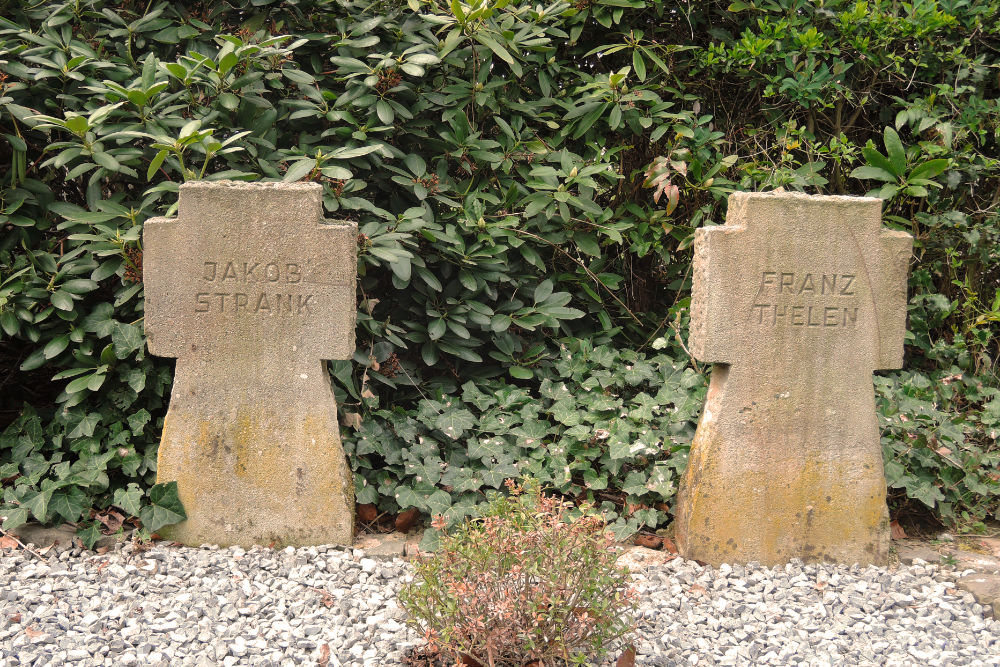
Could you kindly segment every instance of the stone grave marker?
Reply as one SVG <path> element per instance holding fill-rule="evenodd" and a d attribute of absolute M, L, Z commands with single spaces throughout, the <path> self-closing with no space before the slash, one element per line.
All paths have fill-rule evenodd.
<path fill-rule="evenodd" d="M 221 181 L 181 184 L 178 219 L 150 218 L 144 228 L 145 329 L 151 354 L 177 358 L 173 388 L 158 455 L 157 481 L 176 481 L 188 520 L 160 531 L 163 536 L 189 545 L 276 545 L 351 544 L 353 535 L 353 480 L 340 441 L 335 400 L 324 359 L 349 359 L 354 351 L 356 256 L 357 229 L 353 223 L 330 223 L 323 218 L 321 185 L 310 183 L 250 183 Z"/>
<path fill-rule="evenodd" d="M 696 359 L 714 363 L 707 397 L 678 498 L 676 536 L 681 555 L 712 564 L 758 562 L 771 566 L 792 559 L 885 565 L 889 541 L 885 478 L 875 408 L 872 371 L 902 367 L 906 309 L 906 280 L 913 239 L 907 233 L 881 229 L 881 199 L 778 193 L 737 193 L 730 196 L 726 225 L 696 230 L 690 348 Z"/>

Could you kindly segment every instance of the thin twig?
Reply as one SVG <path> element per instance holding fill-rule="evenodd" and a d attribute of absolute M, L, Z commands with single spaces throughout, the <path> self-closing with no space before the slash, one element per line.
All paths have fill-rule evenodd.
<path fill-rule="evenodd" d="M 18 537 L 0 528 L 0 536 L 7 537 L 14 540 L 23 550 L 33 555 L 40 560 L 45 561 L 46 559 L 23 543 Z"/>

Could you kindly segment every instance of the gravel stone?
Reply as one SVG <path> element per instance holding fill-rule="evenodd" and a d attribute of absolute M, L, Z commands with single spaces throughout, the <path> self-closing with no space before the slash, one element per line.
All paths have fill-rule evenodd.
<path fill-rule="evenodd" d="M 277 667 L 315 665 L 327 654 L 329 666 L 387 667 L 401 664 L 405 653 L 423 642 L 418 632 L 408 626 L 394 593 L 412 574 L 406 561 L 369 559 L 363 551 L 328 547 L 269 549 L 153 547 L 144 551 L 126 544 L 116 552 L 99 555 L 77 549 L 49 553 L 44 562 L 20 550 L 0 558 L 0 665 L 174 665 L 200 667 L 223 665 L 266 665 Z M 656 666 L 697 665 L 939 665 L 1000 666 L 1000 623 L 985 616 L 986 609 L 955 583 L 972 571 L 953 571 L 915 559 L 912 565 L 891 569 L 793 563 L 769 570 L 756 563 L 712 568 L 679 558 L 632 573 L 638 599 L 635 664 Z"/>

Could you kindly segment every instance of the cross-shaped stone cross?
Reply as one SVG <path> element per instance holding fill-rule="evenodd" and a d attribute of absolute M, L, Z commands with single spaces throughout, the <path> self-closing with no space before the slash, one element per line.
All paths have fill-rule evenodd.
<path fill-rule="evenodd" d="M 353 223 L 329 223 L 323 218 L 321 185 L 310 183 L 282 184 L 220 181 L 181 184 L 178 219 L 148 219 L 143 234 L 146 335 L 151 354 L 177 358 L 175 377 L 158 456 L 157 481 L 176 481 L 188 520 L 160 532 L 185 544 L 254 545 L 350 544 L 353 536 L 353 479 L 340 442 L 336 406 L 325 359 L 349 359 L 354 351 L 356 256 L 357 229 Z"/>
<path fill-rule="evenodd" d="M 726 225 L 696 231 L 690 338 L 691 353 L 700 360 L 714 363 L 707 400 L 692 446 L 678 501 L 676 531 L 681 555 L 713 564 L 756 561 L 767 565 L 783 563 L 794 557 L 815 561 L 886 563 L 888 548 L 886 489 L 871 374 L 876 369 L 901 368 L 906 314 L 906 276 L 913 239 L 906 233 L 881 229 L 881 199 L 780 193 L 735 193 L 730 198 Z"/>

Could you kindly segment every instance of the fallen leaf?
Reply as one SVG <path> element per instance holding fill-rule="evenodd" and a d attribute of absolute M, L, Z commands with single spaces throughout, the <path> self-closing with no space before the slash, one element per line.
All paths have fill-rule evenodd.
<path fill-rule="evenodd" d="M 13 550 L 18 548 L 19 544 L 18 540 L 8 535 L 4 535 L 3 537 L 0 537 L 0 550 L 9 549 Z"/>
<path fill-rule="evenodd" d="M 377 507 L 373 504 L 359 504 L 355 506 L 358 519 L 365 523 L 371 523 L 377 518 L 378 514 Z"/>
<path fill-rule="evenodd" d="M 325 643 L 320 645 L 320 653 L 318 659 L 318 663 L 319 667 L 325 667 L 328 665 L 330 657 L 330 648 L 328 644 Z"/>
<path fill-rule="evenodd" d="M 105 534 L 111 534 L 116 532 L 122 525 L 125 518 L 122 514 L 114 510 L 110 510 L 96 514 L 95 518 L 104 525 L 104 530 Z"/>
<path fill-rule="evenodd" d="M 891 539 L 895 540 L 899 540 L 906 539 L 907 536 L 904 530 L 898 522 L 899 521 L 892 521 L 890 524 Z"/>
<path fill-rule="evenodd" d="M 18 624 L 22 621 L 22 616 L 19 612 L 15 614 L 11 615 L 10 614 L 9 619 L 12 624 Z"/>
<path fill-rule="evenodd" d="M 662 548 L 663 550 L 674 554 L 678 554 L 678 549 L 675 543 L 672 539 L 663 536 L 662 541 Z"/>
<path fill-rule="evenodd" d="M 359 413 L 349 412 L 344 412 L 341 416 L 341 422 L 343 426 L 352 428 L 356 430 L 361 428 L 362 424 L 362 418 Z"/>
<path fill-rule="evenodd" d="M 635 665 L 636 652 L 634 646 L 629 646 L 629 648 L 624 651 L 618 659 L 616 663 L 616 667 L 634 667 Z"/>
<path fill-rule="evenodd" d="M 459 659 L 461 664 L 467 667 L 485 667 L 480 661 L 475 658 L 464 653 L 459 655 Z"/>
<path fill-rule="evenodd" d="M 654 535 L 642 534 L 641 533 L 636 535 L 633 539 L 635 545 L 652 549 L 660 549 L 663 544 L 663 539 Z"/>
<path fill-rule="evenodd" d="M 406 533 L 414 526 L 420 515 L 419 509 L 414 508 L 410 508 L 397 515 L 395 522 L 395 527 L 397 531 Z"/>
<path fill-rule="evenodd" d="M 698 584 L 693 584 L 688 590 L 688 592 L 694 594 L 703 595 L 707 594 L 707 590 L 702 586 Z"/>
<path fill-rule="evenodd" d="M 321 598 L 320 602 L 327 608 L 331 608 L 335 602 L 335 598 L 327 590 L 323 589 L 316 588 L 312 588 L 313 591 L 320 594 Z"/>
<path fill-rule="evenodd" d="M 23 629 L 24 634 L 30 638 L 35 638 L 40 637 L 47 633 L 43 632 L 45 631 L 35 629 L 33 626 L 28 626 Z"/>

